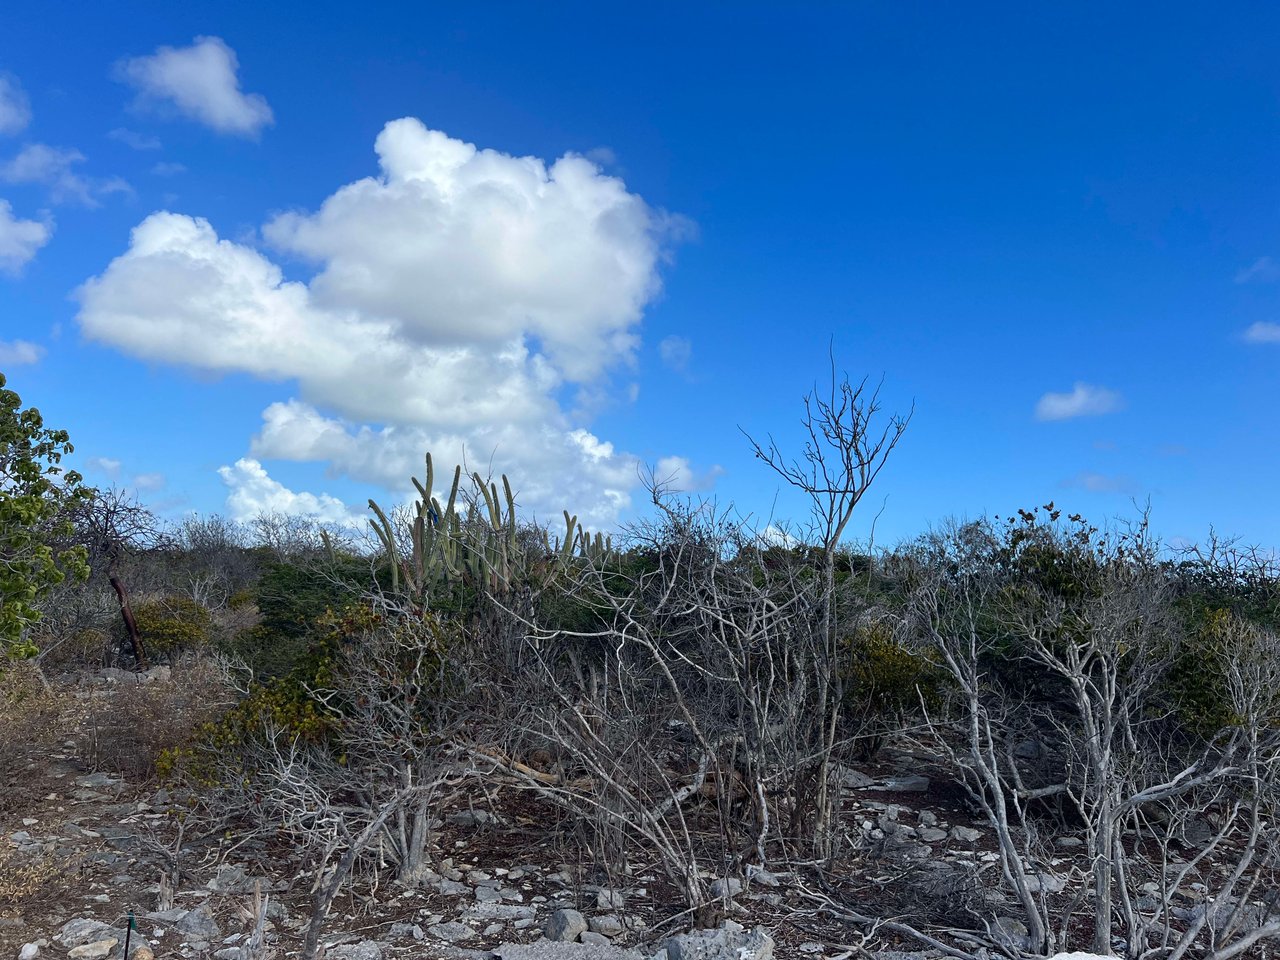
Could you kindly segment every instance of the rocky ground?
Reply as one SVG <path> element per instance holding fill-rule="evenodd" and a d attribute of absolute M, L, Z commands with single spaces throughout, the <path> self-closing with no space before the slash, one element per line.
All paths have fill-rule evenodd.
<path fill-rule="evenodd" d="M 860 930 L 821 911 L 804 877 L 758 869 L 713 879 L 727 909 L 719 929 L 680 935 L 689 923 L 657 868 L 634 867 L 629 875 L 607 878 L 588 876 L 547 822 L 556 815 L 519 792 L 498 790 L 481 805 L 440 810 L 433 869 L 413 891 L 358 881 L 335 902 L 322 943 L 330 960 L 390 960 L 398 956 L 516 960 L 647 960 L 768 960 L 769 956 L 843 960 L 870 952 L 886 960 L 931 956 L 889 937 L 864 944 Z M 0 810 L 0 955 L 27 960 L 117 960 L 122 957 L 130 913 L 137 919 L 129 950 L 148 949 L 157 957 L 262 960 L 248 948 L 258 892 L 267 899 L 265 932 L 270 954 L 297 954 L 307 920 L 309 876 L 293 851 L 230 835 L 190 844 L 178 833 L 183 805 L 155 782 L 134 782 L 90 762 L 91 731 L 78 730 L 57 749 L 31 749 L 7 770 Z M 850 862 L 858 866 L 830 893 L 886 914 L 904 915 L 903 903 L 945 925 L 948 915 L 979 906 L 985 915 L 998 917 L 1007 906 L 990 877 L 997 856 L 955 785 L 944 782 L 919 758 L 902 752 L 871 768 L 843 771 Z M 1066 834 L 1057 841 L 1063 857 L 1048 861 L 1041 883 L 1055 896 L 1083 869 L 1070 858 L 1079 840 Z M 1025 932 L 1017 920 L 1001 916 L 997 924 L 1013 941 Z M 176 860 L 182 875 L 172 890 L 160 879 Z M 117 675 L 97 679 L 99 689 L 126 681 Z"/>

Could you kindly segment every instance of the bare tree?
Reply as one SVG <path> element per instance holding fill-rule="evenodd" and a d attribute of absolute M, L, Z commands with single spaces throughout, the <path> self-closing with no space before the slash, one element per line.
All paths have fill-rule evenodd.
<path fill-rule="evenodd" d="M 105 490 L 95 491 L 76 511 L 76 524 L 78 535 L 89 548 L 91 566 L 103 572 L 114 592 L 135 663 L 139 669 L 146 669 L 147 661 L 142 639 L 130 604 L 129 593 L 121 575 L 122 560 L 132 552 L 154 548 L 162 543 L 163 536 L 160 523 L 154 514 L 139 502 L 135 494 L 114 486 Z"/>
<path fill-rule="evenodd" d="M 846 375 L 838 375 L 832 357 L 829 387 L 822 393 L 816 387 L 805 397 L 802 425 L 806 438 L 800 457 L 787 457 L 771 436 L 765 444 L 748 437 L 756 456 L 791 486 L 803 492 L 810 501 L 814 529 L 821 554 L 822 592 L 818 600 L 825 643 L 810 666 L 815 675 L 818 701 L 811 721 L 819 726 L 822 747 L 815 756 L 817 790 L 815 844 L 822 856 L 831 856 L 836 802 L 830 787 L 830 761 L 837 741 L 843 695 L 835 579 L 837 550 L 856 509 L 906 431 L 915 407 L 906 414 L 881 417 L 880 384 L 870 389 L 866 378 L 854 385 Z"/>
<path fill-rule="evenodd" d="M 1232 638 L 1240 652 L 1230 676 L 1234 721 L 1199 737 L 1180 722 L 1168 682 L 1184 636 L 1172 604 L 1172 582 L 1144 523 L 1110 538 L 1082 525 L 1062 534 L 1025 517 L 1006 540 L 956 530 L 943 539 L 913 592 L 907 626 L 934 651 L 955 684 L 954 722 L 935 721 L 936 743 L 952 757 L 997 838 L 1002 874 L 1021 906 L 1035 954 L 1070 947 L 1077 909 L 1088 911 L 1091 951 L 1110 955 L 1119 936 L 1130 960 L 1196 954 L 1223 960 L 1280 931 L 1265 914 L 1242 923 L 1240 891 L 1251 895 L 1274 851 L 1275 833 L 1270 823 L 1277 779 L 1275 670 L 1280 670 L 1275 641 L 1244 627 Z M 1047 849 L 1038 842 L 1037 804 L 1056 799 L 1081 821 L 1091 880 L 1088 897 L 1080 896 L 1056 924 L 1046 892 Z M 1188 923 L 1176 907 L 1190 885 L 1226 862 L 1230 866 L 1212 907 Z M 1192 820 L 1211 809 L 1218 823 L 1188 864 L 1170 865 L 1167 855 Z M 1031 738 L 1052 756 L 1053 777 L 1028 762 L 1019 748 Z"/>

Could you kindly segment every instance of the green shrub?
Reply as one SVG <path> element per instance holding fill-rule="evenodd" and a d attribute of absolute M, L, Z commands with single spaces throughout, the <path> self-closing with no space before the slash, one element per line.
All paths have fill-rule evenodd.
<path fill-rule="evenodd" d="M 873 623 L 859 628 L 846 642 L 846 658 L 843 670 L 845 719 L 853 725 L 865 756 L 872 757 L 881 749 L 887 736 L 910 716 L 939 702 L 946 675 L 930 658 L 910 650 L 898 643 L 887 626 L 881 623 Z"/>
<path fill-rule="evenodd" d="M 146 651 L 151 657 L 168 658 L 182 651 L 202 649 L 210 643 L 211 613 L 202 605 L 187 597 L 170 596 L 155 600 L 148 600 L 135 606 L 133 612 Z"/>

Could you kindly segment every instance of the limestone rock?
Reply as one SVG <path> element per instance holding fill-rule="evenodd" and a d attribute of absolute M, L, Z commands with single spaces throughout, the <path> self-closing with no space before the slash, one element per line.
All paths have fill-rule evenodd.
<path fill-rule="evenodd" d="M 728 921 L 720 929 L 699 931 L 670 938 L 663 944 L 669 960 L 772 960 L 774 947 L 773 939 L 760 927 L 747 931 L 738 924 Z"/>
<path fill-rule="evenodd" d="M 63 925 L 55 936 L 55 940 L 64 947 L 75 947 L 96 940 L 104 939 L 108 935 L 114 935 L 118 934 L 110 925 L 98 920 L 86 918 L 78 918 L 68 921 Z"/>
<path fill-rule="evenodd" d="M 624 929 L 622 921 L 617 915 L 611 914 L 593 917 L 588 920 L 589 931 L 611 938 L 620 935 Z"/>
<path fill-rule="evenodd" d="M 741 893 L 743 889 L 743 884 L 741 880 L 733 877 L 721 878 L 712 882 L 709 889 L 711 896 L 715 898 L 734 897 Z"/>
<path fill-rule="evenodd" d="M 326 956 L 340 960 L 382 960 L 383 952 L 380 944 L 375 941 L 363 941 L 352 944 L 346 944 L 331 948 L 326 951 Z"/>
<path fill-rule="evenodd" d="M 220 929 L 207 903 L 186 913 L 175 925 L 174 929 L 190 938 L 200 938 L 211 939 L 220 936 Z"/>
<path fill-rule="evenodd" d="M 91 942 L 72 948 L 67 955 L 73 960 L 101 960 L 109 955 L 119 941 L 116 937 L 109 937 L 104 939 Z"/>
<path fill-rule="evenodd" d="M 578 940 L 581 934 L 588 931 L 588 924 L 584 917 L 579 911 L 571 909 L 561 909 L 554 912 L 548 919 L 544 932 L 548 940 L 560 942 L 572 942 Z"/>
<path fill-rule="evenodd" d="M 642 960 L 640 953 L 615 946 L 595 943 L 571 943 L 544 940 L 529 944 L 504 944 L 495 949 L 491 955 L 499 960 Z"/>
<path fill-rule="evenodd" d="M 430 927 L 427 932 L 437 939 L 451 943 L 455 943 L 470 939 L 476 935 L 475 930 L 463 923 L 456 921 L 452 921 L 445 923 L 437 924 Z"/>

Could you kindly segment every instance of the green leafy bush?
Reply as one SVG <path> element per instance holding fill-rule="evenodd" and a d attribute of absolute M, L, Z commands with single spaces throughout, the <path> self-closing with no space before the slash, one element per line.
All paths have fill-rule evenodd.
<path fill-rule="evenodd" d="M 872 757 L 881 749 L 889 733 L 901 727 L 904 719 L 938 703 L 945 679 L 945 673 L 928 657 L 908 649 L 896 641 L 886 624 L 872 623 L 859 628 L 846 642 L 846 657 L 843 676 L 845 686 L 844 705 L 845 716 L 858 736 L 864 756 Z"/>
<path fill-rule="evenodd" d="M 187 597 L 170 596 L 159 599 L 145 601 L 134 606 L 134 615 L 146 650 L 155 657 L 168 658 L 182 651 L 203 649 L 210 641 L 211 615 L 206 608 Z"/>

